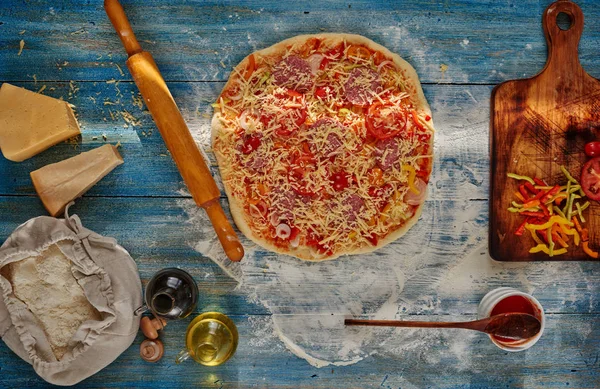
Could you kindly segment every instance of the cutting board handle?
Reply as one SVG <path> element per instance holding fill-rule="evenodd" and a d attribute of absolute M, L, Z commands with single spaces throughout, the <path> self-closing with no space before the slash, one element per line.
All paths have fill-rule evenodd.
<path fill-rule="evenodd" d="M 581 69 L 578 53 L 578 46 L 583 31 L 584 19 L 583 13 L 578 5 L 568 0 L 559 0 L 549 5 L 546 9 L 543 15 L 542 23 L 548 46 L 548 59 L 544 70 L 554 74 L 561 74 L 570 73 Z M 557 17 L 560 13 L 564 13 L 570 18 L 571 24 L 567 30 L 562 30 L 557 23 Z"/>

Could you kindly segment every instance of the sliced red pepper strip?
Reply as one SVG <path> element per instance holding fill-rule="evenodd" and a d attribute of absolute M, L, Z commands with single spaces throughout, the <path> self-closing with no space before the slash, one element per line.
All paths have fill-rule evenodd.
<path fill-rule="evenodd" d="M 531 192 L 531 193 L 535 195 L 538 194 L 539 190 L 534 187 L 530 182 L 525 182 L 525 188 Z"/>
<path fill-rule="evenodd" d="M 519 186 L 519 191 L 521 194 L 525 199 L 529 198 L 529 195 L 526 189 L 524 184 L 523 184 Z"/>
<path fill-rule="evenodd" d="M 521 215 L 527 216 L 535 218 L 543 218 L 547 216 L 542 212 L 540 211 L 535 212 L 533 211 L 524 211 L 519 213 Z"/>
<path fill-rule="evenodd" d="M 291 97 L 301 97 L 304 96 L 300 93 L 292 89 L 288 89 L 290 88 L 286 89 L 286 94 Z"/>
<path fill-rule="evenodd" d="M 516 229 L 515 234 L 515 235 L 520 236 L 525 232 L 525 226 L 528 222 L 528 219 L 525 219 L 520 226 Z"/>
<path fill-rule="evenodd" d="M 534 178 L 533 179 L 536 184 L 536 185 L 543 186 L 547 186 L 545 182 L 542 180 L 536 177 Z"/>
<path fill-rule="evenodd" d="M 541 200 L 539 205 L 542 210 L 543 214 L 547 217 L 550 217 L 549 211 L 545 204 L 544 204 Z"/>
<path fill-rule="evenodd" d="M 547 244 L 549 243 L 548 240 L 546 230 L 536 230 L 536 232 L 541 239 Z"/>
<path fill-rule="evenodd" d="M 255 59 L 253 54 L 250 54 L 248 58 L 249 60 L 249 62 L 246 70 L 244 74 L 244 78 L 245 80 L 249 80 L 251 75 L 252 75 L 256 68 L 256 66 Z"/>
<path fill-rule="evenodd" d="M 420 122 L 417 114 L 416 111 L 412 110 L 411 113 L 414 123 L 421 131 L 426 131 L 426 130 Z"/>
<path fill-rule="evenodd" d="M 559 185 L 555 185 L 552 189 L 548 190 L 540 199 L 541 202 L 543 203 L 550 199 L 550 198 L 556 194 L 560 191 L 560 187 Z"/>

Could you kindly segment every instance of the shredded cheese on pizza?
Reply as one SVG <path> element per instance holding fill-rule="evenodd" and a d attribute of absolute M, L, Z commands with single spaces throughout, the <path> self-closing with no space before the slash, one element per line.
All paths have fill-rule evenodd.
<path fill-rule="evenodd" d="M 291 46 L 281 55 L 259 56 L 255 53 L 251 61 L 245 60 L 247 67 L 235 70 L 214 107 L 221 126 L 213 145 L 228 194 L 243 206 L 245 221 L 256 236 L 293 255 L 298 248 L 311 247 L 314 260 L 372 246 L 406 224 L 423 201 L 431 168 L 431 141 L 434 126 L 426 112 L 420 111 L 415 99 L 416 87 L 392 61 L 381 53 L 344 42 L 333 44 L 313 38 L 304 44 Z"/>

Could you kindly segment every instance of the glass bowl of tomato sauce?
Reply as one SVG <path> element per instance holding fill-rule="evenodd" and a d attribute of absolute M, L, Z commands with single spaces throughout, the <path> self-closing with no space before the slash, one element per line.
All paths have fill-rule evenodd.
<path fill-rule="evenodd" d="M 515 340 L 489 335 L 492 342 L 498 347 L 504 350 L 512 352 L 522 351 L 527 349 L 534 345 L 540 338 L 545 328 L 545 316 L 543 308 L 537 299 L 530 295 L 513 288 L 501 287 L 488 292 L 481 301 L 478 310 L 478 318 L 484 318 L 503 313 L 526 313 L 535 316 L 541 323 L 541 328 L 539 332 L 535 337 L 525 340 Z"/>

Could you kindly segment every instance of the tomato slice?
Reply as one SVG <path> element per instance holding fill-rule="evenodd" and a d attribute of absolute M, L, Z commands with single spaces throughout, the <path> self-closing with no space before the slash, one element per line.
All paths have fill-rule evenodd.
<path fill-rule="evenodd" d="M 349 186 L 349 182 L 347 173 L 343 172 L 337 172 L 339 173 L 334 173 L 330 178 L 333 188 L 336 191 L 341 191 Z"/>
<path fill-rule="evenodd" d="M 378 139 L 386 139 L 396 136 L 401 132 L 405 130 L 407 125 L 407 113 L 396 106 L 387 104 L 385 105 L 380 102 L 376 102 L 369 107 L 366 117 L 366 127 L 369 133 L 374 137 Z"/>
<path fill-rule="evenodd" d="M 326 87 L 319 87 L 316 89 L 314 94 L 316 98 L 326 99 L 330 91 L 329 87 L 325 86 Z"/>
<path fill-rule="evenodd" d="M 600 141 L 593 141 L 586 144 L 584 150 L 586 155 L 590 157 L 595 157 L 600 156 Z"/>
<path fill-rule="evenodd" d="M 352 45 L 348 48 L 347 52 L 347 56 L 352 59 L 356 59 L 356 58 L 360 59 L 367 60 L 371 57 L 371 51 L 365 47 L 362 46 Z"/>
<path fill-rule="evenodd" d="M 587 197 L 593 200 L 600 200 L 600 157 L 595 157 L 587 162 L 582 168 L 581 179 L 581 185 L 583 190 Z"/>
<path fill-rule="evenodd" d="M 252 135 L 247 137 L 242 145 L 241 151 L 245 154 L 249 154 L 255 150 L 259 147 L 261 143 L 261 139 L 256 136 Z"/>

